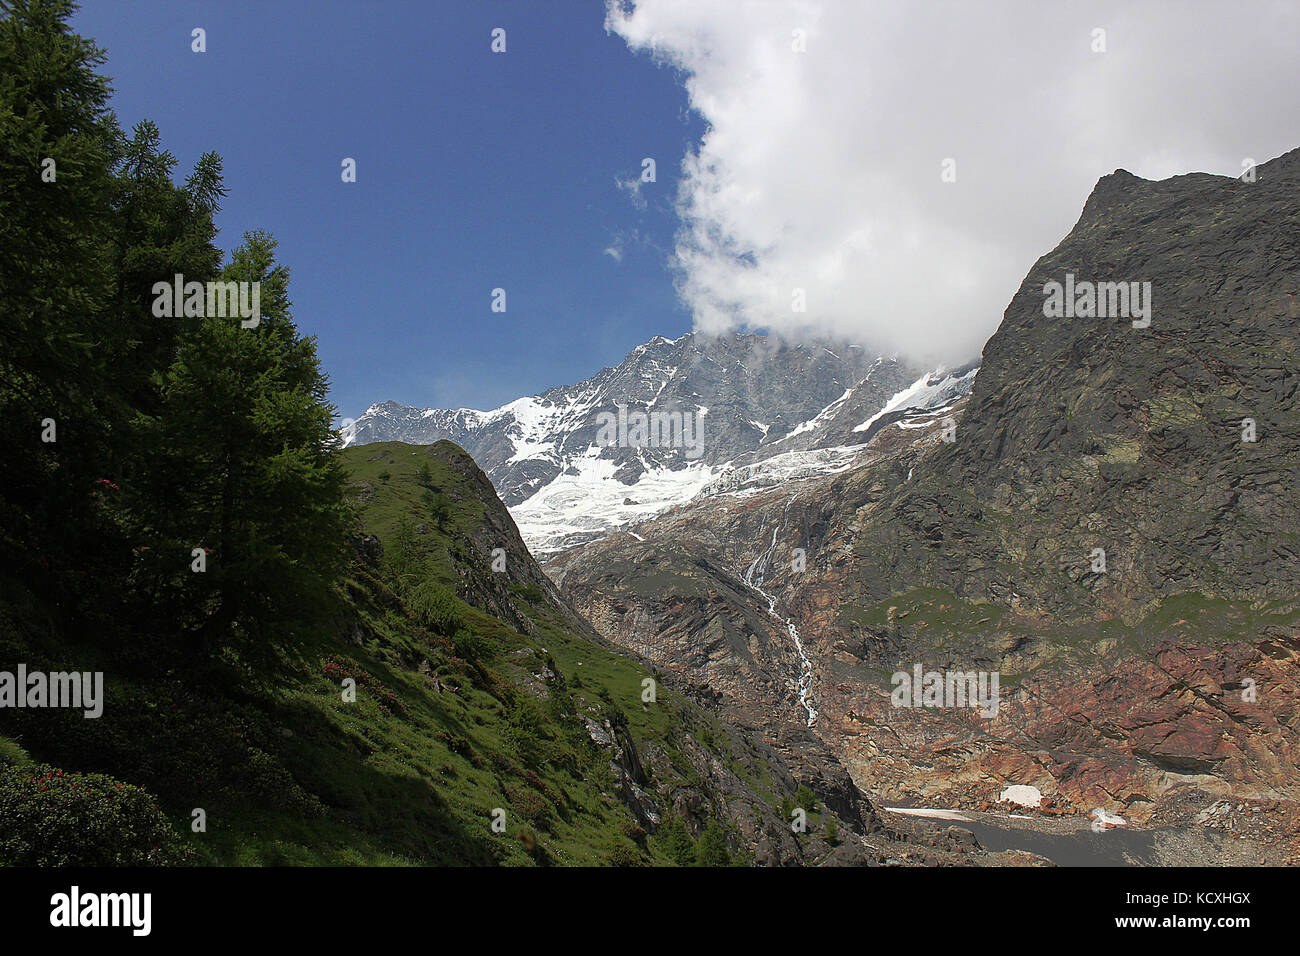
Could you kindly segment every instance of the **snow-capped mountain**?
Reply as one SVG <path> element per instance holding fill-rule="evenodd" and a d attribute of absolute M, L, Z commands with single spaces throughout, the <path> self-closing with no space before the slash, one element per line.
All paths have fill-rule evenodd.
<path fill-rule="evenodd" d="M 923 375 L 890 398 L 877 412 L 846 430 L 848 423 L 860 417 L 846 397 L 830 406 L 799 434 L 811 434 L 811 446 L 755 458 L 752 454 L 724 466 L 721 475 L 700 489 L 696 497 L 705 497 L 717 494 L 747 494 L 790 481 L 830 474 L 848 469 L 877 432 L 892 423 L 902 428 L 917 428 L 930 423 L 953 407 L 958 400 L 970 392 L 977 367 L 972 365 L 955 370 L 940 369 Z"/>
<path fill-rule="evenodd" d="M 793 345 L 758 334 L 735 334 L 714 338 L 691 333 L 674 340 L 657 336 L 585 382 L 518 399 L 491 411 L 418 409 L 392 402 L 373 405 L 346 431 L 346 445 L 395 440 L 423 445 L 447 438 L 465 448 L 488 475 L 534 553 L 543 554 L 579 544 L 735 482 L 768 483 L 789 476 L 839 469 L 884 423 L 946 408 L 969 390 L 973 368 L 923 373 L 898 359 L 874 356 L 857 347 L 833 342 Z"/>

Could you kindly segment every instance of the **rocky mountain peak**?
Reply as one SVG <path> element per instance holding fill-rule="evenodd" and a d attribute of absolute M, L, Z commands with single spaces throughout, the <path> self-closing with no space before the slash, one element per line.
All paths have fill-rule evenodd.
<path fill-rule="evenodd" d="M 821 454 L 824 450 L 860 446 L 871 437 L 858 429 L 903 396 L 954 399 L 968 389 L 970 376 L 957 375 L 944 393 L 917 384 L 927 374 L 898 359 L 870 354 L 858 345 L 827 340 L 796 343 L 749 331 L 712 336 L 692 332 L 674 339 L 658 335 L 631 350 L 621 362 L 580 383 L 517 399 L 491 411 L 418 409 L 390 401 L 374 404 L 352 427 L 348 445 L 395 440 L 422 445 L 448 438 L 464 447 L 484 469 L 517 520 L 530 546 L 540 554 L 585 541 L 693 498 L 719 477 L 743 467 L 748 482 L 763 462 L 772 461 L 776 473 L 841 466 L 843 456 Z"/>

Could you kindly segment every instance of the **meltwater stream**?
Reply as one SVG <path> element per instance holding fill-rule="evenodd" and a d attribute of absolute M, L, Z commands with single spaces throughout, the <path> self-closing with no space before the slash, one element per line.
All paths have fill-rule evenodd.
<path fill-rule="evenodd" d="M 743 576 L 744 583 L 767 601 L 770 614 L 785 624 L 799 656 L 801 668 L 797 689 L 799 703 L 807 712 L 807 725 L 812 728 L 819 713 L 810 699 L 813 677 L 812 664 L 805 652 L 798 629 L 791 619 L 781 617 L 776 610 L 776 599 L 762 588 L 765 572 L 769 569 L 779 533 L 784 529 L 789 508 L 798 495 L 796 494 L 787 501 L 780 524 L 774 529 L 772 539 L 768 549 L 748 567 Z"/>

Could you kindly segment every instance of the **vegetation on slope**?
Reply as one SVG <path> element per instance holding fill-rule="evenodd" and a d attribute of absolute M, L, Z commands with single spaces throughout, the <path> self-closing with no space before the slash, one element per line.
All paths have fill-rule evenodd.
<path fill-rule="evenodd" d="M 126 136 L 109 108 L 102 52 L 68 29 L 68 0 L 17 0 L 0 5 L 0 288 L 8 329 L 0 376 L 0 673 L 103 673 L 102 716 L 67 707 L 0 707 L 0 864 L 135 863 L 333 864 L 666 863 L 688 856 L 708 864 L 741 860 L 762 838 L 800 859 L 805 852 L 776 812 L 795 784 L 751 745 L 665 689 L 644 702 L 646 669 L 607 648 L 566 608 L 530 557 L 482 471 L 457 447 L 372 446 L 341 453 L 314 344 L 293 323 L 288 277 L 269 234 L 250 231 L 226 261 L 212 220 L 225 193 L 219 156 L 207 153 L 180 187 L 156 126 L 144 121 Z M 258 282 L 262 306 L 257 324 L 187 310 L 159 316 L 154 287 L 180 273 L 186 282 Z M 671 848 L 649 834 L 665 816 L 670 822 Z"/>

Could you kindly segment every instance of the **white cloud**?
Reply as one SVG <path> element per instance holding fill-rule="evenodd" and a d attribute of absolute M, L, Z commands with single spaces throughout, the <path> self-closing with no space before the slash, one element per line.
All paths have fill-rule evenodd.
<path fill-rule="evenodd" d="M 614 181 L 618 189 L 627 194 L 634 207 L 644 212 L 648 205 L 645 199 L 642 195 L 641 190 L 643 184 L 639 176 L 631 176 L 627 178 L 618 178 Z"/>
<path fill-rule="evenodd" d="M 683 222 L 676 249 L 682 296 L 693 310 L 697 329 L 714 332 L 742 323 L 792 334 L 814 330 L 928 358 L 959 359 L 977 353 L 1031 265 L 1069 232 L 1097 178 L 1120 167 L 1149 179 L 1198 170 L 1237 176 L 1247 155 L 1261 162 L 1300 144 L 1300 61 L 1293 48 L 1300 33 L 1300 7 L 1290 3 L 1102 2 L 1083 5 L 917 0 L 640 0 L 610 3 L 605 25 L 636 49 L 680 70 L 691 104 L 710 124 L 698 148 L 685 157 L 678 210 Z M 792 291 L 806 289 L 807 315 L 792 312 Z M 941 161 L 956 159 L 956 183 L 941 182 Z M 1107 53 L 1090 50 L 1095 27 L 1106 29 Z M 806 53 L 793 51 L 794 30 L 806 31 Z"/>

